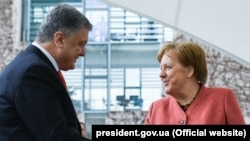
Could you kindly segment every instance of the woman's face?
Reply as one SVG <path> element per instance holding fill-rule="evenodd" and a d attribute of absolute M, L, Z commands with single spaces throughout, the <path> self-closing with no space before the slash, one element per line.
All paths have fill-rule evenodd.
<path fill-rule="evenodd" d="M 175 96 L 175 94 L 180 92 L 185 84 L 188 77 L 188 69 L 181 64 L 178 59 L 176 55 L 169 53 L 171 54 L 165 55 L 161 58 L 161 60 L 160 64 L 161 70 L 160 77 L 164 87 L 165 87 L 165 93 L 170 95 Z"/>

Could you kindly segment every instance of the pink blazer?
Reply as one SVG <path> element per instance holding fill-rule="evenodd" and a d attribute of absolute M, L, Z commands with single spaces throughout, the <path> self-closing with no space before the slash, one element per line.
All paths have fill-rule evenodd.
<path fill-rule="evenodd" d="M 225 88 L 210 88 L 203 86 L 200 91 L 196 98 L 187 110 L 186 112 L 183 111 L 177 102 L 172 96 L 168 96 L 160 99 L 152 103 L 150 107 L 147 115 L 145 120 L 145 124 L 184 124 L 188 125 L 192 124 L 223 125 L 241 125 L 246 124 L 240 106 L 234 93 L 231 89 Z"/>

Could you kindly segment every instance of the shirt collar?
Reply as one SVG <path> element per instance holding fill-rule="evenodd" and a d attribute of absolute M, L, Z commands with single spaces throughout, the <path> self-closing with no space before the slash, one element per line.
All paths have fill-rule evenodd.
<path fill-rule="evenodd" d="M 34 42 L 32 42 L 32 46 L 33 45 L 36 47 L 40 50 L 41 50 L 41 51 L 50 61 L 53 65 L 56 70 L 59 71 L 59 67 L 56 61 L 52 55 L 45 49 L 40 45 L 38 43 Z"/>

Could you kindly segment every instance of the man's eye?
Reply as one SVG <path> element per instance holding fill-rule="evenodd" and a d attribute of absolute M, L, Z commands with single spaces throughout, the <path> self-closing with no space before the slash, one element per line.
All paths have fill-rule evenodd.
<path fill-rule="evenodd" d="M 85 44 L 80 44 L 80 47 L 85 47 L 87 45 Z"/>

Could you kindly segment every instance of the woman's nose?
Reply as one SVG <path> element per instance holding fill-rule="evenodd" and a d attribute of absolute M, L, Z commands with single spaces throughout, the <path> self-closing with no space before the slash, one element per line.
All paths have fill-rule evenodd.
<path fill-rule="evenodd" d="M 159 76 L 162 78 L 162 77 L 166 77 L 167 73 L 166 75 L 166 70 L 165 69 L 161 69 Z"/>

